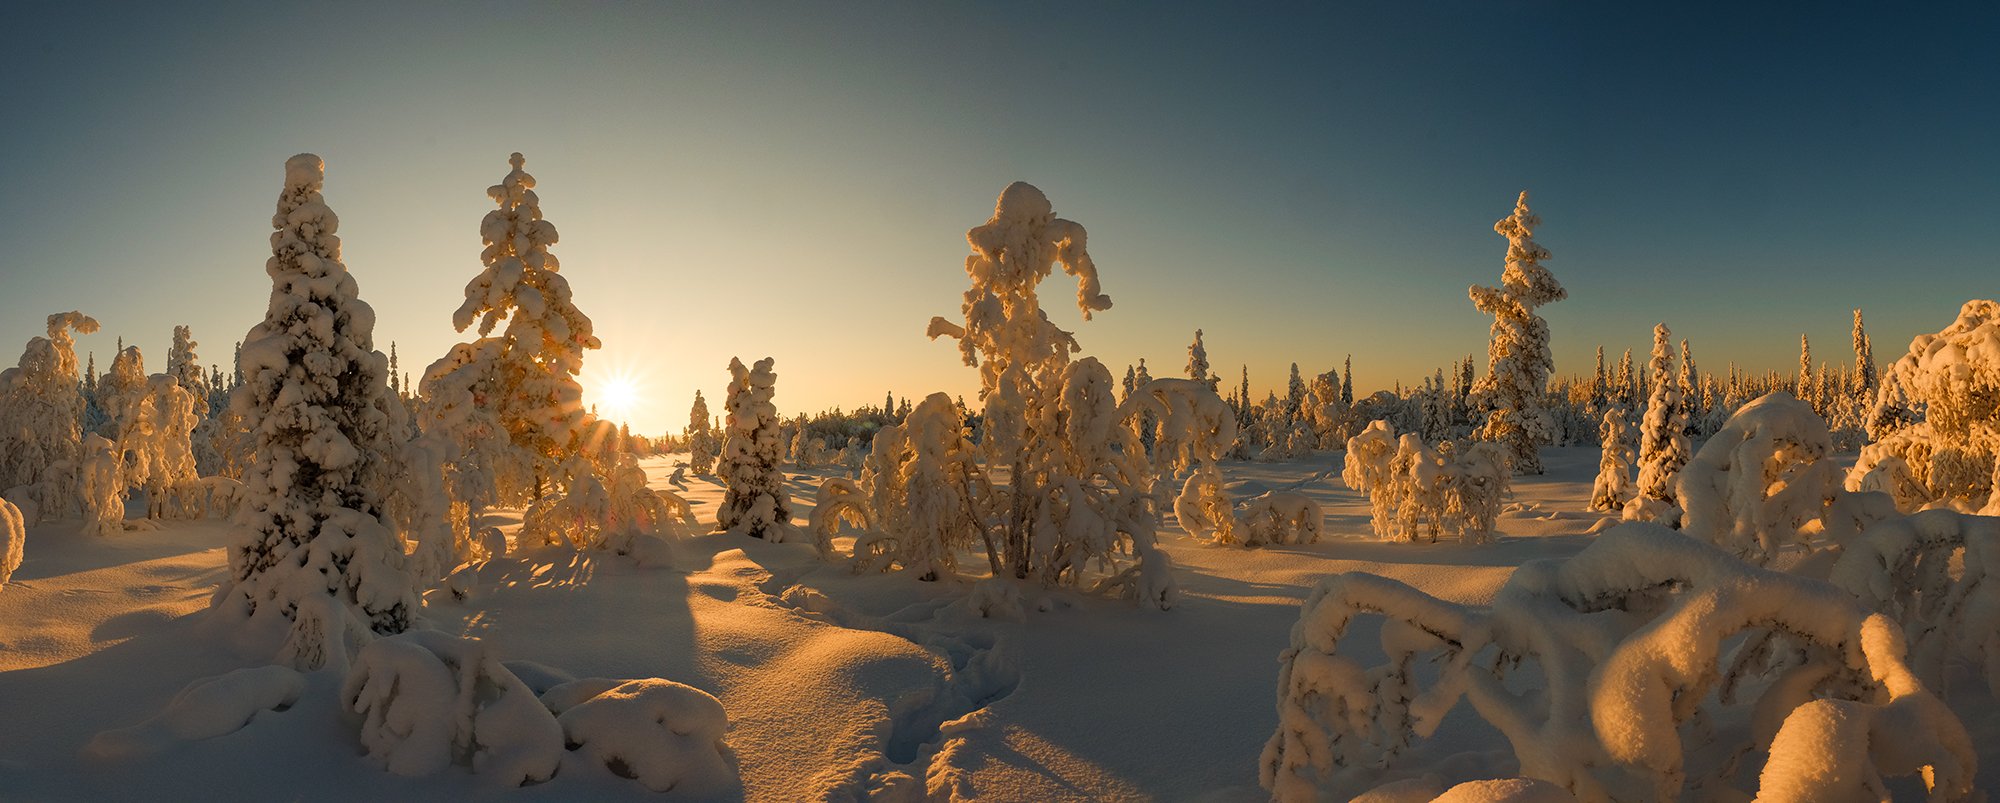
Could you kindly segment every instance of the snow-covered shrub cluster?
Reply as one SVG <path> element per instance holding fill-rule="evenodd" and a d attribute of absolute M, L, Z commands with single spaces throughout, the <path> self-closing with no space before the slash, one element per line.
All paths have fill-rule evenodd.
<path fill-rule="evenodd" d="M 1735 797 L 1742 768 L 1766 755 L 1758 783 L 1766 798 L 1784 800 L 1885 799 L 1883 777 L 1920 775 L 1936 800 L 1969 800 L 1977 759 L 1963 725 L 1911 669 L 1901 627 L 1827 583 L 1749 566 L 1723 551 L 1652 523 L 1628 523 L 1611 529 L 1568 561 L 1530 561 L 1513 574 L 1488 608 L 1444 602 L 1393 580 L 1359 572 L 1330 577 L 1310 593 L 1281 660 L 1277 699 L 1280 724 L 1263 752 L 1260 781 L 1279 800 L 1317 800 L 1321 788 L 1355 784 L 1431 733 L 1462 698 L 1509 740 L 1524 776 L 1558 784 L 1581 801 L 1662 801 Z M 1793 662 L 1774 676 L 1758 676 L 1753 656 L 1725 654 L 1735 635 L 1748 632 L 1752 646 L 1780 638 Z M 1382 617 L 1379 646 L 1386 662 L 1371 667 L 1354 658 L 1349 629 L 1362 614 Z M 1517 673 L 1536 675 L 1533 694 L 1520 694 Z"/>
<path fill-rule="evenodd" d="M 274 282 L 265 319 L 246 334 L 241 361 L 246 381 L 232 401 L 256 438 L 255 459 L 244 479 L 246 540 L 228 551 L 232 585 L 217 595 L 217 604 L 255 616 L 283 616 L 293 621 L 282 656 L 301 668 L 317 668 L 344 649 L 347 638 L 401 632 L 409 627 L 418 602 L 399 540 L 385 521 L 381 490 L 388 486 L 390 439 L 385 357 L 372 349 L 373 310 L 358 298 L 357 283 L 342 262 L 337 217 L 322 199 L 323 164 L 317 155 L 301 154 L 287 161 L 271 237 L 273 254 L 265 267 Z"/>
<path fill-rule="evenodd" d="M 1350 488 L 1368 495 L 1371 508 L 1371 525 L 1378 538 L 1411 541 L 1443 537 L 1475 543 L 1489 542 L 1505 496 L 1510 492 L 1510 471 L 1503 445 L 1490 441 L 1448 441 L 1433 449 L 1416 432 L 1397 436 L 1386 421 L 1376 420 L 1349 441 L 1341 478 Z"/>
<path fill-rule="evenodd" d="M 1830 580 L 1871 607 L 1897 620 L 1910 640 L 1912 668 L 1928 685 L 1946 693 L 1946 663 L 1959 659 L 1978 668 L 1991 691 L 2000 695 L 2000 518 L 1962 514 L 1950 510 L 1934 509 L 1877 523 L 1847 543 L 1830 571 Z"/>
<path fill-rule="evenodd" d="M 1494 316 L 1490 340 L 1488 373 L 1472 389 L 1488 412 L 1479 438 L 1504 444 L 1514 471 L 1525 474 L 1542 474 L 1538 448 L 1555 440 L 1554 427 L 1543 401 L 1547 378 L 1553 369 L 1547 322 L 1535 312 L 1540 306 L 1565 299 L 1566 290 L 1541 263 L 1550 253 L 1531 238 L 1541 219 L 1528 208 L 1528 192 L 1522 191 L 1512 214 L 1494 224 L 1495 232 L 1507 238 L 1509 244 L 1501 288 L 1473 286 L 1468 293 L 1476 308 Z"/>
<path fill-rule="evenodd" d="M 2000 302 L 1973 299 L 1963 305 L 1956 320 L 1939 332 L 1915 337 L 1908 352 L 1885 371 L 1868 427 L 1871 443 L 1863 449 L 1850 480 L 1850 487 L 1893 491 L 1906 511 L 1932 501 L 1972 511 L 2000 498 L 2000 487 L 1992 482 L 2000 456 Z"/>
<path fill-rule="evenodd" d="M 739 359 L 732 358 L 729 368 L 732 377 L 726 402 L 726 436 L 722 449 L 722 460 L 719 471 L 727 487 L 725 499 L 717 511 L 717 526 L 723 530 L 775 541 L 785 541 L 792 531 L 790 503 L 781 469 L 782 449 L 777 411 L 772 401 L 776 379 L 772 358 L 766 357 L 747 369 Z"/>
<path fill-rule="evenodd" d="M 1286 491 L 1270 491 L 1246 501 L 1239 517 L 1243 544 L 1248 546 L 1316 543 L 1321 534 L 1324 526 L 1324 514 L 1320 504 L 1304 494 Z"/>
<path fill-rule="evenodd" d="M 885 570 L 897 565 L 925 580 L 934 580 L 957 571 L 957 554 L 992 538 L 984 525 L 985 509 L 995 492 L 977 458 L 977 451 L 961 431 L 959 418 L 949 396 L 936 392 L 917 405 L 902 424 L 880 429 L 864 464 L 860 485 L 867 498 L 863 521 L 871 526 L 857 538 L 854 549 L 856 571 Z M 836 479 L 828 481 L 825 501 L 833 501 L 845 481 Z M 820 533 L 825 520 L 815 511 L 815 530 Z M 998 563 L 989 567 L 999 574 Z"/>

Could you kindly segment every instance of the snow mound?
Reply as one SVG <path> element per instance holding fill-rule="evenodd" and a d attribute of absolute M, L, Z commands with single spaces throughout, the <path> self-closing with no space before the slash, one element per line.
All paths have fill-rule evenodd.
<path fill-rule="evenodd" d="M 1431 803 L 1576 803 L 1576 798 L 1559 786 L 1545 781 L 1525 778 L 1509 778 L 1466 782 L 1453 787 L 1434 799 Z"/>
<path fill-rule="evenodd" d="M 657 678 L 617 681 L 586 679 L 553 688 L 544 696 L 574 754 L 599 762 L 613 773 L 636 780 L 654 792 L 676 791 L 695 796 L 711 795 L 734 788 L 736 777 L 732 753 L 723 740 L 730 724 L 723 706 L 715 697 L 692 687 Z"/>
<path fill-rule="evenodd" d="M 218 737 L 242 729 L 261 711 L 286 709 L 294 703 L 306 687 L 304 675 L 287 667 L 271 665 L 236 670 L 223 675 L 197 680 L 176 694 L 161 713 L 132 727 L 100 732 L 83 749 L 84 757 L 102 760 L 125 759 L 158 752 L 177 742 L 196 741 Z"/>

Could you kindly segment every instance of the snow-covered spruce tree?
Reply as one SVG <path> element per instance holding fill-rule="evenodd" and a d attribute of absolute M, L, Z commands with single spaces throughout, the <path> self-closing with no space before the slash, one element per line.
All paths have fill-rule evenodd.
<path fill-rule="evenodd" d="M 1189 361 L 1186 369 L 1188 378 L 1206 383 L 1212 391 L 1219 385 L 1219 377 L 1210 371 L 1210 365 L 1203 340 L 1203 331 L 1197 328 L 1193 341 L 1189 347 Z"/>
<path fill-rule="evenodd" d="M 990 220 L 966 232 L 971 251 L 964 266 L 973 286 L 964 294 L 962 325 L 934 317 L 927 334 L 957 338 L 965 364 L 979 368 L 985 419 L 982 449 L 990 465 L 1008 466 L 1010 479 L 1004 510 L 996 511 L 1004 568 L 1015 576 L 1052 584 L 1078 584 L 1089 566 L 1097 564 L 1113 575 L 1110 580 L 1151 607 L 1168 608 L 1176 595 L 1166 554 L 1155 546 L 1158 512 L 1149 491 L 1150 476 L 1132 431 L 1122 425 L 1109 371 L 1091 357 L 1072 363 L 1069 354 L 1081 350 L 1072 335 L 1056 326 L 1041 308 L 1037 288 L 1059 262 L 1077 281 L 1077 306 L 1085 319 L 1111 307 L 1088 251 L 1086 231 L 1081 225 L 1055 216 L 1048 198 L 1034 186 L 1017 181 L 1001 192 Z M 1138 565 L 1118 571 L 1115 563 L 1122 543 L 1139 558 Z"/>
<path fill-rule="evenodd" d="M 291 619 L 290 634 L 280 653 L 281 661 L 304 669 L 344 662 L 349 641 L 406 630 L 419 603 L 406 571 L 401 544 L 385 522 L 380 490 L 388 483 L 390 440 L 385 357 L 372 349 L 373 310 L 359 299 L 357 284 L 342 262 L 337 217 L 322 199 L 323 162 L 313 154 L 289 158 L 273 222 L 272 255 L 265 268 L 274 282 L 265 319 L 246 334 L 242 357 L 245 382 L 231 401 L 253 432 L 256 458 L 245 477 L 247 539 L 228 551 L 233 586 L 216 597 L 218 604 L 251 616 L 282 616 Z"/>
<path fill-rule="evenodd" d="M 720 440 L 715 433 L 710 412 L 701 391 L 697 390 L 690 413 L 690 425 L 685 435 L 690 453 L 689 469 L 698 476 L 706 476 L 713 473 L 715 461 L 720 451 Z"/>
<path fill-rule="evenodd" d="M 1505 444 L 1515 473 L 1540 475 L 1543 471 L 1537 449 L 1555 441 L 1554 425 L 1543 399 L 1548 377 L 1553 368 L 1547 322 L 1535 312 L 1540 306 L 1566 298 L 1566 291 L 1541 263 L 1550 253 L 1531 238 L 1541 220 L 1529 210 L 1527 191 L 1522 191 L 1512 214 L 1495 223 L 1494 230 L 1509 241 L 1501 287 L 1472 286 L 1468 293 L 1477 310 L 1494 315 L 1489 346 L 1489 371 L 1473 388 L 1488 414 L 1476 437 Z"/>
<path fill-rule="evenodd" d="M 1857 385 L 1856 390 L 1865 398 L 1869 398 L 1879 385 L 1876 365 L 1872 352 L 1872 342 L 1865 331 L 1862 310 L 1856 307 L 1853 311 L 1853 329 L 1852 336 L 1855 355 L 1855 376 Z"/>
<path fill-rule="evenodd" d="M 1632 479 L 1633 457 L 1629 430 L 1622 409 L 1614 407 L 1605 411 L 1601 422 L 1600 441 L 1602 448 L 1599 473 L 1594 481 L 1592 499 L 1588 509 L 1592 511 L 1620 511 L 1637 493 Z"/>
<path fill-rule="evenodd" d="M 29 339 L 17 366 L 0 373 L 0 488 L 32 487 L 36 512 L 23 511 L 31 519 L 64 516 L 74 508 L 78 492 L 77 470 L 85 424 L 85 398 L 79 388 L 78 368 L 72 332 L 88 334 L 97 331 L 97 322 L 77 311 L 48 315 L 46 336 Z"/>
<path fill-rule="evenodd" d="M 207 379 L 201 367 L 195 349 L 199 344 L 192 339 L 190 327 L 182 325 L 174 327 L 172 341 L 165 373 L 192 396 L 194 413 L 199 418 L 205 418 L 209 412 Z"/>
<path fill-rule="evenodd" d="M 552 485 L 566 487 L 575 473 L 589 468 L 576 458 L 577 442 L 586 417 L 577 377 L 586 350 L 600 348 L 590 320 L 573 303 L 570 287 L 551 248 L 559 239 L 556 227 L 542 215 L 534 177 L 523 170 L 525 159 L 515 152 L 508 159 L 512 170 L 486 192 L 497 206 L 480 221 L 483 270 L 466 285 L 463 304 L 453 314 L 453 325 L 460 333 L 476 324 L 481 340 L 468 355 L 472 360 L 454 368 L 484 376 L 485 392 L 475 395 L 475 403 L 492 409 L 514 448 L 509 455 L 489 455 L 492 464 L 484 467 L 493 477 L 500 502 L 522 501 L 548 491 Z M 506 325 L 497 336 L 492 333 L 504 321 Z"/>
<path fill-rule="evenodd" d="M 1674 358 L 1667 325 L 1657 324 L 1650 366 L 1651 389 L 1640 431 L 1638 494 L 1625 507 L 1624 518 L 1628 520 L 1659 520 L 1671 526 L 1679 521 L 1680 513 L 1676 477 L 1689 458 L 1690 449 L 1686 433 L 1687 413 L 1674 372 Z"/>
<path fill-rule="evenodd" d="M 1652 523 L 1626 523 L 1608 530 L 1571 559 L 1524 563 L 1503 585 L 1488 608 L 1441 601 L 1395 580 L 1358 572 L 1326 579 L 1309 594 L 1281 661 L 1277 693 L 1278 726 L 1261 755 L 1260 781 L 1280 801 L 1347 797 L 1366 788 L 1371 768 L 1387 767 L 1418 740 L 1429 737 L 1461 699 L 1509 740 L 1523 776 L 1552 782 L 1583 802 L 1747 799 L 1745 763 L 1767 754 L 1758 782 L 1763 801 L 1883 800 L 1882 777 L 1920 775 L 1935 801 L 1969 801 L 1978 757 L 1961 721 L 1925 686 L 1899 625 L 1824 582 L 1750 566 L 1712 546 Z M 1772 683 L 1745 683 L 1754 666 L 1727 651 L 1742 634 L 1750 644 L 1782 633 L 1790 664 Z M 1379 643 L 1350 646 L 1349 639 L 1378 628 L 1350 626 L 1379 616 Z M 1387 654 L 1372 666 L 1361 655 Z"/>
<path fill-rule="evenodd" d="M 1868 431 L 1873 442 L 1864 447 L 1849 479 L 1849 487 L 1860 487 L 1871 473 L 1892 473 L 1899 464 L 1914 482 L 1913 494 L 1922 496 L 1922 502 L 1939 502 L 1972 512 L 1994 495 L 1993 471 L 2000 454 L 2000 303 L 1990 300 L 1966 301 L 1955 321 L 1938 333 L 1918 335 L 1907 352 L 1884 373 Z"/>
<path fill-rule="evenodd" d="M 734 357 L 729 367 L 732 377 L 726 401 L 726 433 L 719 472 L 727 486 L 725 499 L 717 511 L 717 525 L 723 530 L 775 541 L 785 541 L 792 532 L 790 503 L 781 466 L 782 454 L 779 418 L 772 400 L 776 378 L 771 357 L 756 361 L 754 368 L 747 368 Z"/>
<path fill-rule="evenodd" d="M 26 523 L 22 512 L 18 507 L 4 499 L 0 499 L 0 587 L 4 587 L 24 560 Z"/>

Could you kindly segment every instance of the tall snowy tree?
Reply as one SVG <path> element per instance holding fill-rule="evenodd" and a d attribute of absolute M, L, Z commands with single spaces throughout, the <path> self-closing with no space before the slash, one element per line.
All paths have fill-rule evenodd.
<path fill-rule="evenodd" d="M 168 357 L 166 372 L 176 383 L 193 397 L 194 410 L 197 417 L 206 417 L 209 412 L 207 379 L 201 367 L 195 349 L 199 344 L 192 339 L 190 327 L 184 325 L 174 327 L 172 343 Z"/>
<path fill-rule="evenodd" d="M 1149 473 L 1137 448 L 1137 435 L 1121 424 L 1109 371 L 1093 358 L 1069 359 L 1080 348 L 1072 335 L 1056 326 L 1041 307 L 1036 287 L 1059 265 L 1077 280 L 1076 304 L 1085 321 L 1113 304 L 1102 291 L 1083 225 L 1055 216 L 1048 198 L 1034 186 L 1016 181 L 1002 192 L 988 221 L 968 231 L 965 270 L 973 284 L 963 296 L 962 325 L 934 317 L 927 333 L 957 338 L 964 362 L 979 369 L 986 418 L 982 448 L 990 463 L 1010 466 L 1006 510 L 996 511 L 1002 562 L 1015 576 L 1053 584 L 1076 584 L 1090 565 L 1114 565 L 1121 550 L 1140 558 L 1136 566 L 1114 577 L 1146 604 L 1165 608 L 1174 596 L 1168 558 L 1156 545 L 1157 512 L 1153 511 Z"/>
<path fill-rule="evenodd" d="M 1650 366 L 1651 389 L 1640 432 L 1638 494 L 1626 505 L 1625 518 L 1629 520 L 1659 520 L 1671 526 L 1678 520 L 1680 514 L 1676 478 L 1690 458 L 1690 447 L 1686 433 L 1688 414 L 1674 369 L 1674 358 L 1668 326 L 1657 324 Z"/>
<path fill-rule="evenodd" d="M 281 659 L 298 667 L 317 668 L 345 657 L 349 638 L 406 631 L 419 602 L 405 568 L 401 542 L 385 521 L 382 490 L 389 482 L 390 440 L 385 357 L 372 348 L 373 310 L 359 299 L 357 284 L 342 262 L 337 217 L 322 199 L 323 163 L 316 155 L 302 154 L 288 160 L 273 222 L 272 254 L 265 267 L 273 282 L 267 314 L 245 337 L 242 361 L 246 381 L 232 401 L 254 435 L 256 459 L 244 477 L 247 540 L 228 552 L 233 586 L 217 603 L 242 605 L 252 616 L 281 615 L 292 621 Z"/>
<path fill-rule="evenodd" d="M 696 476 L 707 476 L 713 472 L 716 459 L 720 450 L 720 441 L 714 430 L 711 413 L 701 392 L 698 388 L 690 412 L 690 422 L 686 435 L 687 443 L 690 453 L 689 468 Z"/>
<path fill-rule="evenodd" d="M 1800 350 L 1799 367 L 1795 385 L 1793 389 L 1793 395 L 1800 399 L 1810 399 L 1812 395 L 1812 372 L 1811 351 L 1808 338 L 1805 334 L 1801 334 L 1800 341 Z"/>
<path fill-rule="evenodd" d="M 1297 363 L 1291 363 L 1287 384 L 1287 395 L 1284 401 L 1285 414 L 1288 420 L 1296 418 L 1303 403 L 1306 388 Z"/>
<path fill-rule="evenodd" d="M 781 465 L 783 448 L 777 411 L 772 401 L 776 378 L 771 357 L 756 361 L 754 369 L 746 368 L 739 359 L 732 358 L 729 368 L 732 377 L 726 400 L 726 438 L 723 443 L 720 471 L 727 488 L 724 501 L 717 511 L 717 523 L 720 529 L 775 541 L 783 541 L 791 528 L 791 513 Z"/>
<path fill-rule="evenodd" d="M 1342 382 L 1340 395 L 1343 405 L 1353 405 L 1354 393 L 1352 379 L 1351 355 L 1345 356 L 1341 377 Z M 1247 373 L 1245 383 L 1247 388 Z"/>
<path fill-rule="evenodd" d="M 1855 374 L 1857 390 L 1865 399 L 1871 396 L 1879 384 L 1876 364 L 1872 352 L 1872 343 L 1864 329 L 1862 310 L 1856 307 L 1853 311 L 1853 346 L 1855 354 Z"/>
<path fill-rule="evenodd" d="M 0 478 L 9 488 L 41 481 L 50 465 L 65 461 L 73 467 L 79 459 L 86 418 L 86 395 L 81 389 L 73 332 L 87 334 L 97 331 L 97 321 L 77 311 L 48 315 L 46 322 L 46 336 L 29 339 L 17 366 L 0 373 L 0 464 Z M 63 498 L 44 500 L 41 515 L 62 515 L 70 498 L 75 479 L 66 477 L 57 481 L 65 486 L 49 496 Z M 51 500 L 65 503 L 50 505 Z"/>
<path fill-rule="evenodd" d="M 1540 475 L 1543 471 L 1537 449 L 1555 440 L 1555 425 L 1542 398 L 1553 366 L 1547 322 L 1534 311 L 1540 306 L 1567 298 L 1565 290 L 1541 263 L 1551 255 L 1531 237 L 1540 220 L 1528 207 L 1528 192 L 1522 191 L 1512 214 L 1495 223 L 1494 230 L 1509 242 L 1501 288 L 1474 286 L 1468 292 L 1475 307 L 1494 316 L 1489 347 L 1489 371 L 1475 389 L 1489 411 L 1478 437 L 1505 444 L 1515 473 Z"/>
<path fill-rule="evenodd" d="M 1207 383 L 1213 390 L 1219 383 L 1219 377 L 1211 374 L 1209 361 L 1203 340 L 1203 333 L 1202 329 L 1197 329 L 1192 343 L 1189 347 L 1189 361 L 1186 369 L 1189 378 Z"/>
<path fill-rule="evenodd" d="M 490 409 L 506 431 L 516 453 L 494 475 L 500 499 L 517 501 L 545 491 L 550 479 L 565 484 L 575 472 L 589 470 L 578 458 L 586 415 L 577 378 L 585 351 L 601 347 L 590 320 L 574 305 L 570 287 L 551 248 L 559 239 L 556 227 L 542 215 L 534 177 L 523 170 L 525 160 L 519 152 L 509 156 L 510 172 L 486 192 L 498 207 L 485 215 L 480 225 L 483 270 L 465 286 L 463 304 L 453 313 L 453 325 L 461 333 L 476 323 L 481 340 L 469 352 L 446 357 L 451 371 L 470 371 L 482 375 L 487 390 L 474 401 Z M 492 332 L 504 321 L 506 325 L 496 337 Z M 446 365 L 434 364 L 430 376 Z"/>

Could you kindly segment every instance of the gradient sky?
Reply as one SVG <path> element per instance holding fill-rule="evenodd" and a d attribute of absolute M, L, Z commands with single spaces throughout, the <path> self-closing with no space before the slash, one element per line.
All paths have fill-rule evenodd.
<path fill-rule="evenodd" d="M 972 397 L 977 381 L 950 343 L 923 339 L 931 315 L 957 316 L 967 229 L 986 220 L 998 191 L 1017 178 L 1042 187 L 1060 215 L 1083 223 L 1115 308 L 1083 324 L 1068 305 L 1074 285 L 1051 280 L 1042 293 L 1086 349 L 1116 371 L 1144 356 L 1156 375 L 1179 375 L 1193 329 L 1205 328 L 1212 364 L 1232 382 L 1247 363 L 1256 395 L 1282 385 L 1289 362 L 1317 373 L 1353 353 L 1358 390 L 1411 382 L 1466 354 L 1484 355 L 1488 321 L 1465 300 L 1467 284 L 1498 282 L 1505 244 L 1490 228 L 1526 187 L 1569 300 L 1547 307 L 1559 372 L 1589 372 L 1594 346 L 1645 353 L 1655 321 L 1690 339 L 1700 366 L 1791 370 L 1804 332 L 1820 358 L 1847 362 L 1850 308 L 1864 307 L 1882 362 L 1951 321 L 1961 301 L 2000 290 L 2000 13 L 1836 4 L 1418 3 L 1229 7 L 1150 3 L 156 4 L 15 6 L 0 46 L 0 345 L 26 342 L 48 312 L 82 308 L 106 328 L 80 342 L 104 367 L 120 334 L 161 371 L 172 325 L 192 324 L 204 361 L 220 362 L 264 310 L 270 217 L 287 156 L 309 150 L 327 160 L 326 199 L 341 217 L 346 262 L 378 315 L 377 348 L 396 342 L 411 374 L 459 340 L 449 320 L 478 264 L 477 226 L 511 151 L 525 152 L 577 299 L 606 346 L 587 358 L 586 387 L 615 371 L 634 373 L 655 402 L 630 416 L 635 432 L 679 430 L 695 387 L 719 396 L 730 356 L 777 358 L 779 407 L 788 414 L 944 390 Z"/>

